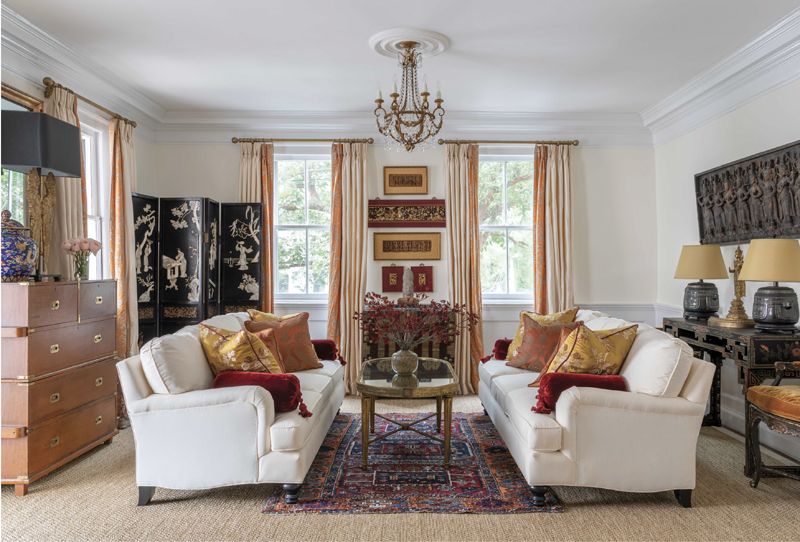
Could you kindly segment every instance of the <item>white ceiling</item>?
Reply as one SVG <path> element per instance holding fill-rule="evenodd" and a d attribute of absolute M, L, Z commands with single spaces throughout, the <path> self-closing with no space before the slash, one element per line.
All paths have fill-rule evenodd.
<path fill-rule="evenodd" d="M 4 0 L 4 4 L 168 110 L 361 111 L 371 109 L 378 85 L 388 92 L 397 64 L 369 49 L 368 37 L 388 27 L 407 26 L 433 30 L 449 36 L 452 49 L 423 63 L 431 85 L 440 80 L 446 108 L 452 111 L 538 112 L 639 112 L 667 96 L 693 77 L 742 47 L 800 4 L 800 0 L 458 0 L 383 2 L 364 0 L 304 0 L 300 1 L 226 0 Z"/>

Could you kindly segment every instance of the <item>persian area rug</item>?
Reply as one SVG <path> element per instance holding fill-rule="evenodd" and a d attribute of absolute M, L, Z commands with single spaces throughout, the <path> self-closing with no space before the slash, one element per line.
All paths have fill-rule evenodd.
<path fill-rule="evenodd" d="M 281 491 L 276 491 L 268 500 L 262 512 L 269 514 L 316 513 L 344 514 L 367 513 L 450 513 L 500 514 L 540 512 L 561 512 L 563 508 L 557 496 L 549 489 L 545 506 L 535 506 L 532 492 L 488 416 L 480 414 L 453 414 L 451 467 L 446 471 L 442 465 L 442 445 L 410 431 L 401 431 L 370 445 L 368 471 L 361 468 L 361 419 L 359 415 L 337 415 L 300 490 L 298 504 L 285 505 Z M 422 418 L 428 414 L 388 414 L 387 417 L 407 422 Z M 436 434 L 435 417 L 414 426 L 424 431 Z M 376 434 L 391 430 L 395 425 L 376 417 Z"/>

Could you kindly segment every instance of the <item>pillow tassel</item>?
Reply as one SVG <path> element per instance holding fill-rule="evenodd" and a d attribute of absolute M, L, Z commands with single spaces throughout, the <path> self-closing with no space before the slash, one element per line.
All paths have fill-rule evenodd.
<path fill-rule="evenodd" d="M 312 416 L 313 415 L 308 409 L 305 403 L 301 400 L 298 406 L 299 413 L 301 417 L 307 418 Z"/>

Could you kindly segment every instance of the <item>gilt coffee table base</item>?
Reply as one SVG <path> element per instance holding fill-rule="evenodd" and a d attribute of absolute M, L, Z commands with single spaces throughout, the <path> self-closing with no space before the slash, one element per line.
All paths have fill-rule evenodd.
<path fill-rule="evenodd" d="M 362 468 L 366 470 L 369 468 L 368 455 L 370 445 L 386 438 L 400 431 L 411 431 L 442 444 L 443 448 L 443 464 L 445 469 L 449 469 L 451 452 L 452 402 L 453 398 L 450 396 L 436 397 L 437 412 L 416 420 L 408 422 L 401 422 L 376 413 L 375 408 L 375 402 L 378 397 L 362 394 Z M 444 422 L 444 431 L 442 437 L 418 429 L 414 426 L 435 416 L 437 423 L 437 431 L 441 431 L 442 421 Z M 370 439 L 370 434 L 374 433 L 374 417 L 380 418 L 398 427 Z M 442 420 L 442 409 L 444 418 Z"/>

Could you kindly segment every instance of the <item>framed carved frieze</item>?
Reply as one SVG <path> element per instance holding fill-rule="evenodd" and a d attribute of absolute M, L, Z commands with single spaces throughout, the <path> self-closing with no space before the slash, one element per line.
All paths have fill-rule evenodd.
<path fill-rule="evenodd" d="M 428 174 L 426 166 L 385 166 L 383 171 L 384 173 L 384 195 L 423 195 L 428 193 Z"/>
<path fill-rule="evenodd" d="M 158 198 L 142 194 L 132 194 L 132 201 L 134 232 L 134 252 L 138 307 L 139 339 L 140 345 L 158 335 L 158 313 L 157 309 L 158 295 L 158 273 L 159 269 L 158 254 L 158 222 L 159 202 Z"/>
<path fill-rule="evenodd" d="M 392 200 L 378 199 L 368 200 L 368 227 L 446 227 L 446 218 L 445 199 L 422 200 L 402 199 Z"/>
<path fill-rule="evenodd" d="M 400 233 L 392 232 L 375 232 L 373 236 L 374 240 L 374 260 L 441 260 L 441 232 L 418 232 L 410 233 L 404 232 Z"/>
<path fill-rule="evenodd" d="M 800 140 L 695 175 L 696 206 L 697 210 L 701 243 L 725 244 L 743 242 L 758 238 L 800 238 Z"/>
<path fill-rule="evenodd" d="M 228 312 L 244 310 L 248 308 L 259 308 L 261 300 L 262 266 L 261 260 L 262 220 L 262 207 L 260 203 L 222 203 L 221 208 L 221 219 L 220 228 L 221 244 L 220 279 L 222 312 Z"/>

